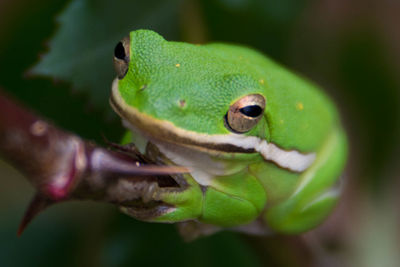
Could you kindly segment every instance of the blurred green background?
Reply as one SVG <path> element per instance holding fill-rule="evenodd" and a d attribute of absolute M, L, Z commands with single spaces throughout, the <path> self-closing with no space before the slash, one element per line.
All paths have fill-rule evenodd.
<path fill-rule="evenodd" d="M 112 141 L 118 141 L 123 129 L 108 105 L 109 88 L 114 74 L 112 64 L 113 47 L 120 38 L 133 29 L 147 28 L 156 30 L 169 40 L 178 40 L 199 43 L 219 41 L 237 43 L 257 48 L 282 64 L 321 85 L 338 105 L 350 139 L 351 153 L 345 176 L 344 195 L 336 211 L 323 226 L 303 236 L 323 248 L 318 254 L 320 266 L 400 266 L 399 166 L 400 100 L 400 1 L 356 0 L 331 0 L 311 1 L 289 0 L 152 0 L 146 1 L 66 0 L 2 0 L 0 6 L 0 85 L 23 103 L 58 125 L 83 137 L 103 144 L 102 134 Z M 235 233 L 225 232 L 187 244 L 182 241 L 173 225 L 141 223 L 121 214 L 112 206 L 88 202 L 80 203 L 64 203 L 50 208 L 37 218 L 20 238 L 15 237 L 19 222 L 34 190 L 19 172 L 0 159 L 0 266 L 132 266 L 136 265 L 207 266 L 275 266 L 269 250 L 254 249 L 254 241 Z M 285 254 L 286 247 L 277 243 L 276 253 Z M 296 266 L 296 259 L 286 259 L 286 266 Z"/>

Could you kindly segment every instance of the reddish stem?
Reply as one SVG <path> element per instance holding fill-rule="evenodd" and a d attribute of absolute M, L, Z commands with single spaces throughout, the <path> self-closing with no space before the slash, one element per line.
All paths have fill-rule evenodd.
<path fill-rule="evenodd" d="M 21 224 L 19 232 L 20 234 L 34 216 L 51 204 L 71 199 L 90 199 L 100 201 L 108 201 L 112 198 L 115 205 L 124 204 L 115 202 L 118 196 L 109 196 L 108 186 L 117 179 L 131 179 L 136 177 L 142 179 L 154 179 L 154 176 L 167 175 L 188 172 L 185 168 L 177 166 L 144 165 L 138 157 L 118 151 L 113 151 L 102 148 L 83 140 L 77 136 L 59 129 L 50 123 L 38 117 L 32 112 L 18 104 L 5 95 L 0 88 L 0 153 L 19 170 L 26 175 L 27 179 L 34 185 L 38 192 L 29 207 Z M 132 196 L 138 196 L 136 192 L 132 192 Z M 113 194 L 117 194 L 120 190 L 115 190 Z M 94 187 L 93 180 L 97 180 Z"/>

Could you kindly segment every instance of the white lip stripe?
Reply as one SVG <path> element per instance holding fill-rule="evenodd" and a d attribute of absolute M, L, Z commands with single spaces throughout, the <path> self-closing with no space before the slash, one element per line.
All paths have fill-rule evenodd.
<path fill-rule="evenodd" d="M 194 140 L 198 143 L 213 144 L 227 144 L 247 149 L 253 149 L 261 154 L 265 160 L 274 162 L 279 166 L 295 172 L 302 172 L 308 168 L 314 162 L 316 155 L 313 153 L 303 154 L 296 150 L 291 150 L 287 151 L 272 143 L 268 143 L 266 140 L 253 136 L 247 136 L 239 134 L 221 134 L 211 135 L 185 130 L 177 127 L 170 122 L 151 118 L 146 119 L 148 115 L 141 113 L 137 109 L 126 104 L 122 98 L 118 89 L 118 79 L 114 79 L 112 86 L 112 96 L 114 100 L 118 105 L 120 109 L 124 111 L 121 116 L 128 114 L 138 117 L 143 117 L 142 121 L 149 124 L 158 125 L 167 131 L 171 132 L 180 137 Z M 129 117 L 124 119 L 129 121 Z"/>
<path fill-rule="evenodd" d="M 314 153 L 303 154 L 296 150 L 283 150 L 273 143 L 269 143 L 265 140 L 254 136 L 247 136 L 238 134 L 220 135 L 210 135 L 205 138 L 199 134 L 193 133 L 199 136 L 194 139 L 199 140 L 209 143 L 218 144 L 228 144 L 247 149 L 253 149 L 258 152 L 263 156 L 265 160 L 274 162 L 279 166 L 290 170 L 296 172 L 302 172 L 306 170 L 314 161 L 317 155 Z"/>
<path fill-rule="evenodd" d="M 261 153 L 262 156 L 267 160 L 273 161 L 280 166 L 296 172 L 302 172 L 306 170 L 314 161 L 316 156 L 315 153 L 302 154 L 295 150 L 290 151 L 286 151 L 281 149 L 272 143 L 267 143 L 264 139 L 259 146 L 255 147 L 255 150 Z"/>

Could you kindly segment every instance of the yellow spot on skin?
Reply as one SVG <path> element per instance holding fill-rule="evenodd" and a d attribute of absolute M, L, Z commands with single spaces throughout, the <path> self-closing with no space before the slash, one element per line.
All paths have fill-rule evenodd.
<path fill-rule="evenodd" d="M 296 104 L 296 109 L 301 111 L 302 109 L 303 111 L 304 107 L 303 103 L 299 102 Z"/>
<path fill-rule="evenodd" d="M 263 79 L 260 79 L 259 82 L 260 84 L 264 84 L 265 83 Z"/>
<path fill-rule="evenodd" d="M 180 67 L 180 64 L 178 63 L 174 65 L 178 68 Z"/>
<path fill-rule="evenodd" d="M 281 119 L 279 122 L 281 124 L 285 123 L 283 122 L 285 121 Z"/>

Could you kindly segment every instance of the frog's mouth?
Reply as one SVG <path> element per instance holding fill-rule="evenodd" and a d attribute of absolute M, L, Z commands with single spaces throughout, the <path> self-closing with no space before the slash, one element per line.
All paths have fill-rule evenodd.
<path fill-rule="evenodd" d="M 210 153 L 256 153 L 254 142 L 258 142 L 258 138 L 248 142 L 250 140 L 242 135 L 237 134 L 223 135 L 209 135 L 185 130 L 177 127 L 172 123 L 164 120 L 160 120 L 152 117 L 127 104 L 121 96 L 118 87 L 118 79 L 114 79 L 112 86 L 112 93 L 110 99 L 110 103 L 115 112 L 127 121 L 133 126 L 138 128 L 142 133 L 148 137 L 177 145 L 189 147 L 196 150 L 204 151 Z"/>
<path fill-rule="evenodd" d="M 177 127 L 171 122 L 154 118 L 146 114 L 127 104 L 121 96 L 118 87 L 118 81 L 117 77 L 113 82 L 112 87 L 112 93 L 110 99 L 110 103 L 115 112 L 117 113 L 131 125 L 138 129 L 146 138 L 151 139 L 179 147 L 186 147 L 193 151 L 205 152 L 212 155 L 220 155 L 224 153 L 258 153 L 262 155 L 265 160 L 273 163 L 282 168 L 295 172 L 303 172 L 315 161 L 315 153 L 302 153 L 296 150 L 286 150 L 281 148 L 275 144 L 255 136 L 249 136 L 234 133 L 228 134 L 212 135 L 185 130 Z"/>

